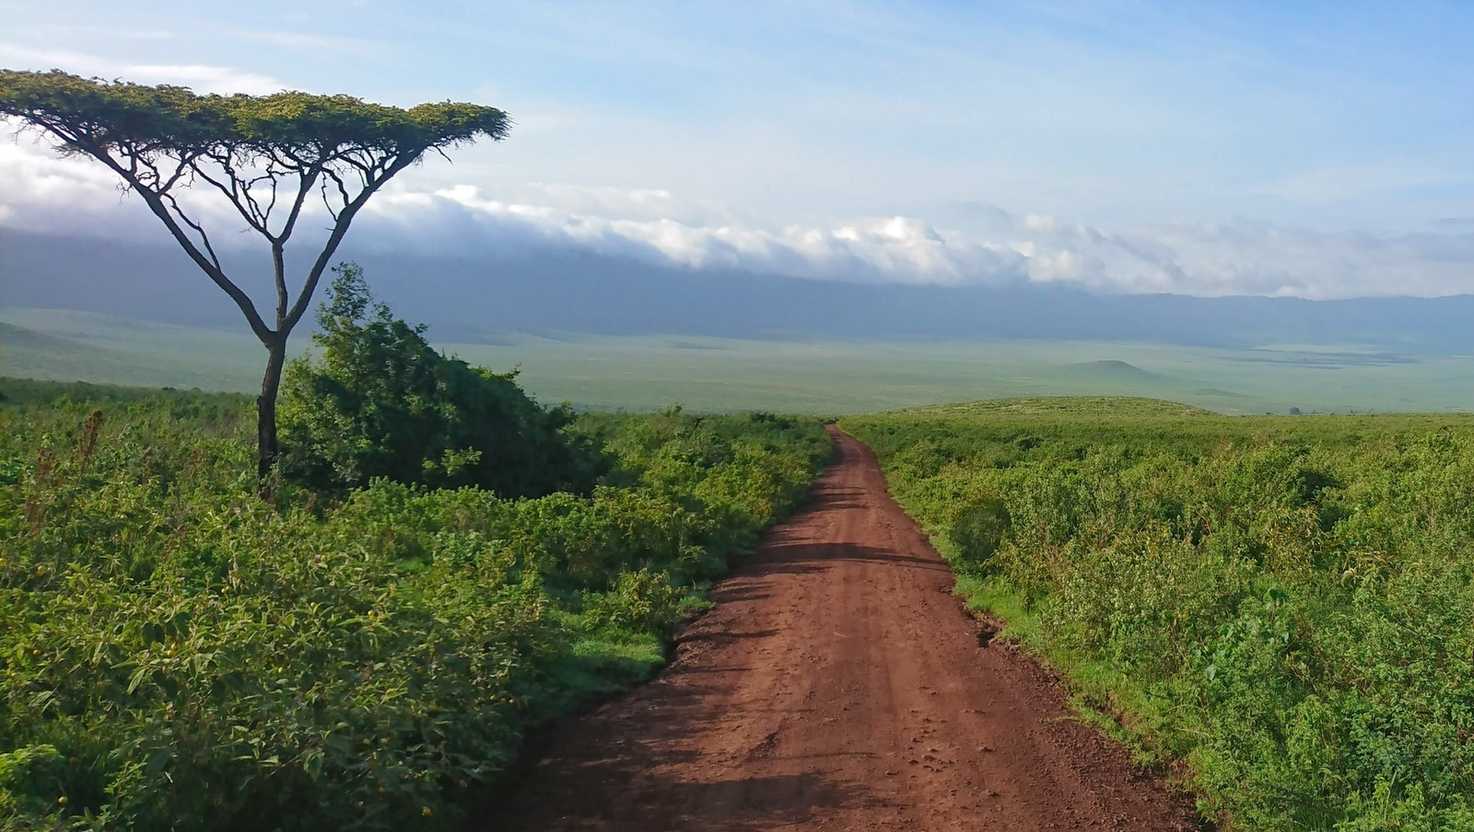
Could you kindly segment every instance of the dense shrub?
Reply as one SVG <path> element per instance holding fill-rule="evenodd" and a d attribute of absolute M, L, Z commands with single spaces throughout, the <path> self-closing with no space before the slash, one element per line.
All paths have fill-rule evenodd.
<path fill-rule="evenodd" d="M 425 328 L 395 318 L 386 305 L 375 303 L 358 266 L 341 265 L 318 315 L 319 330 L 313 336 L 319 356 L 296 359 L 285 374 L 280 424 L 284 448 L 283 473 L 322 490 L 363 486 L 376 477 L 440 487 L 473 485 L 507 496 L 538 496 L 556 491 L 586 492 L 602 471 L 602 458 L 588 442 L 566 431 L 574 416 L 567 407 L 543 408 L 515 384 L 516 373 L 496 373 L 441 354 L 424 338 Z"/>
<path fill-rule="evenodd" d="M 590 595 L 585 610 L 589 623 L 595 626 L 610 626 L 652 631 L 664 631 L 677 621 L 681 610 L 682 594 L 673 584 L 666 573 L 643 569 L 620 574 L 607 593 Z"/>
<path fill-rule="evenodd" d="M 1058 399 L 921 410 L 845 420 L 844 424 L 877 450 L 898 500 L 927 527 L 968 586 L 1010 607 L 1031 646 L 1055 659 L 1101 712 L 1122 714 L 1141 751 L 1163 763 L 1184 759 L 1206 816 L 1228 818 L 1230 828 L 1274 830 L 1474 830 L 1474 463 L 1474 422 L 1466 417 L 1220 417 L 1161 402 Z"/>
<path fill-rule="evenodd" d="M 660 663 L 672 620 L 735 549 L 800 498 L 828 451 L 819 424 L 679 415 L 586 417 L 567 430 L 612 448 L 617 465 L 591 494 L 508 499 L 478 488 L 439 489 L 381 479 L 333 500 L 288 485 L 270 506 L 255 497 L 250 406 L 244 399 L 171 394 L 99 403 L 61 396 L 40 404 L 0 407 L 0 469 L 15 473 L 0 482 L 0 828 L 177 830 L 454 828 L 459 806 L 508 766 L 528 725 L 651 672 Z"/>

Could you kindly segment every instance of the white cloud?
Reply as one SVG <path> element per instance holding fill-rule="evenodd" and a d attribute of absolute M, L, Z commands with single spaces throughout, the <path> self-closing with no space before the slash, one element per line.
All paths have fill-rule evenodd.
<path fill-rule="evenodd" d="M 0 62 L 14 68 L 27 68 L 35 70 L 64 69 L 75 74 L 111 79 L 118 78 L 145 84 L 174 84 L 189 87 L 199 93 L 231 94 L 235 93 L 262 94 L 278 92 L 288 88 L 287 84 L 268 75 L 226 67 L 200 64 L 172 64 L 120 62 L 89 54 L 63 50 L 37 49 L 0 43 Z"/>
<path fill-rule="evenodd" d="M 719 206 L 687 203 L 669 191 L 529 183 L 498 199 L 469 184 L 429 189 L 416 186 L 412 173 L 369 204 L 350 238 L 357 248 L 490 258 L 511 251 L 579 250 L 695 269 L 731 269 L 833 280 L 959 284 L 1066 284 L 1113 292 L 1167 292 L 1204 295 L 1255 294 L 1320 298 L 1398 294 L 1435 295 L 1474 291 L 1474 234 L 1465 228 L 1413 234 L 1332 233 L 1259 223 L 1149 226 L 1110 231 L 1040 214 L 1015 214 L 988 205 L 966 230 L 946 229 L 909 216 L 857 218 L 824 224 L 773 226 L 741 221 Z M 110 173 L 81 159 L 59 159 L 25 141 L 0 145 L 0 224 L 25 229 L 166 240 L 139 201 L 121 195 Z M 254 237 L 229 233 L 239 224 L 220 200 L 202 191 L 191 198 L 213 229 L 217 246 L 255 245 Z M 314 207 L 302 225 L 306 235 L 324 226 L 321 207 Z"/>
<path fill-rule="evenodd" d="M 119 71 L 119 75 L 140 83 L 153 84 L 170 83 L 189 87 L 197 92 L 226 94 L 241 93 L 256 95 L 280 92 L 288 88 L 287 84 L 270 76 L 210 65 L 195 65 L 141 64 L 124 66 Z"/>

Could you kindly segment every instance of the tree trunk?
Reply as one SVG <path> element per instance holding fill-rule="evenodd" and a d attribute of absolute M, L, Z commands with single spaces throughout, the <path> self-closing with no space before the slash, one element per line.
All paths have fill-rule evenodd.
<path fill-rule="evenodd" d="M 286 352 L 286 337 L 279 336 L 272 342 L 266 344 L 268 360 L 258 401 L 258 477 L 260 494 L 264 498 L 271 498 L 274 470 L 279 454 L 276 413 L 277 400 Z"/>

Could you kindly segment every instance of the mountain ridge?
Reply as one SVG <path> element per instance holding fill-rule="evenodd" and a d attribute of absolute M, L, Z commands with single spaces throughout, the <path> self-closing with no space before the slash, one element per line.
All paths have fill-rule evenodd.
<path fill-rule="evenodd" d="M 373 290 L 408 319 L 427 322 L 442 339 L 473 342 L 493 341 L 504 332 L 562 331 L 612 335 L 661 334 L 788 340 L 807 338 L 1007 340 L 1018 339 L 1120 341 L 1230 347 L 1291 343 L 1375 348 L 1385 353 L 1474 354 L 1474 294 L 1427 298 L 1402 296 L 1327 300 L 1249 296 L 1204 297 L 1166 294 L 1101 294 L 1071 287 L 1024 285 L 980 286 L 850 283 L 717 269 L 693 270 L 561 249 L 509 253 L 477 259 L 374 252 L 370 246 L 349 244 L 341 257 L 362 262 Z M 67 308 L 163 322 L 233 328 L 241 326 L 239 312 L 181 254 L 166 244 L 40 234 L 0 228 L 0 305 Z M 270 295 L 263 262 L 232 254 L 233 273 L 247 275 L 241 283 L 259 299 Z"/>

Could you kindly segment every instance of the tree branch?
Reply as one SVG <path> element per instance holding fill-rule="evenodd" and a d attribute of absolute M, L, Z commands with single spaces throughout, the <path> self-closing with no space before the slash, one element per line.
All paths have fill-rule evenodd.
<path fill-rule="evenodd" d="M 226 276 L 212 250 L 208 256 L 197 246 L 174 218 L 165 202 L 166 195 L 151 190 L 138 176 L 134 167 L 126 167 L 103 148 L 81 135 L 71 140 L 72 146 L 101 162 L 123 178 L 144 200 L 150 209 L 164 224 L 176 241 L 201 270 L 234 301 L 245 317 L 253 332 L 264 345 L 274 344 L 279 334 L 267 326 L 249 296 Z M 65 142 L 70 138 L 57 130 L 50 130 Z"/>
<path fill-rule="evenodd" d="M 209 175 L 192 159 L 189 164 L 194 173 L 219 190 L 236 209 L 245 222 L 256 231 L 270 238 L 270 233 L 249 195 L 245 195 L 248 202 L 241 201 L 240 181 L 227 161 L 222 161 L 220 157 L 210 153 L 210 158 L 220 165 L 229 181 L 229 185 Z"/>
<path fill-rule="evenodd" d="M 369 178 L 366 186 L 336 217 L 336 222 L 332 232 L 309 272 L 306 280 L 284 323 L 279 329 L 285 336 L 300 320 L 309 305 L 317 285 L 359 210 L 384 183 L 418 159 L 424 150 L 414 153 L 389 157 L 383 160 L 383 173 L 375 178 Z M 346 198 L 347 194 L 339 177 L 331 168 L 324 167 L 324 173 L 338 182 L 338 187 Z"/>
<path fill-rule="evenodd" d="M 195 231 L 217 271 L 222 269 L 220 261 L 202 225 L 191 219 L 180 207 L 176 198 L 170 194 L 160 194 L 160 199 L 164 200 L 179 219 Z"/>
<path fill-rule="evenodd" d="M 278 236 L 278 242 L 285 243 L 290 237 L 303 208 L 305 200 L 313 188 L 319 175 L 319 169 L 315 167 L 304 173 L 299 172 L 299 189 L 282 230 Z"/>

